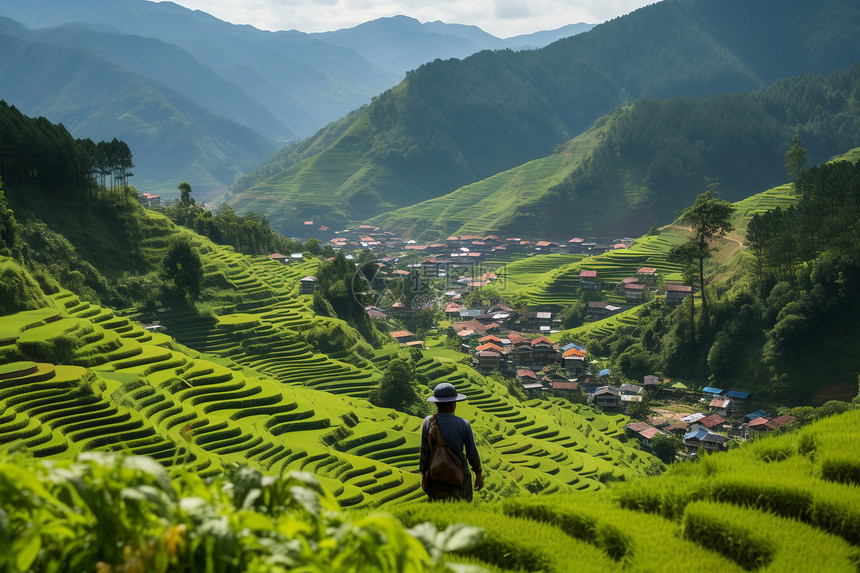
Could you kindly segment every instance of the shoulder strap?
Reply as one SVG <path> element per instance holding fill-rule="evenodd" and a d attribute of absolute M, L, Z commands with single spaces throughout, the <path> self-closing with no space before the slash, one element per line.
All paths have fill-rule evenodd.
<path fill-rule="evenodd" d="M 430 421 L 428 432 L 428 437 L 431 442 L 431 448 L 435 448 L 437 446 L 447 447 L 447 445 L 438 427 L 437 415 L 432 415 Z"/>

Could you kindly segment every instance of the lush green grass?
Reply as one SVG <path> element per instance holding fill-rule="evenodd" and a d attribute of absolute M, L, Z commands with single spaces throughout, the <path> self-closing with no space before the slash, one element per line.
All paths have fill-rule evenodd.
<path fill-rule="evenodd" d="M 600 122 L 596 126 L 567 144 L 561 152 L 529 162 L 515 168 L 466 186 L 446 195 L 408 206 L 376 217 L 372 222 L 413 238 L 431 240 L 452 235 L 471 234 L 484 235 L 497 233 L 509 226 L 516 215 L 534 210 L 535 206 L 549 190 L 563 181 L 597 146 L 610 122 Z M 540 236 L 540 229 L 535 229 L 529 236 Z M 571 223 L 571 228 L 576 228 L 574 219 Z"/>
<path fill-rule="evenodd" d="M 41 323 L 47 319 L 51 319 L 60 315 L 60 310 L 49 308 L 42 308 L 29 311 L 23 311 L 16 314 L 4 317 L 0 331 L 0 340 L 17 337 L 18 333 Z"/>
<path fill-rule="evenodd" d="M 596 564 L 598 570 L 652 571 L 697 569 L 785 571 L 853 571 L 860 563 L 860 498 L 855 470 L 837 472 L 840 479 L 833 479 L 827 471 L 831 460 L 857 450 L 859 410 L 829 418 L 796 432 L 767 437 L 727 453 L 706 456 L 698 463 L 679 463 L 663 476 L 633 480 L 605 492 L 577 495 L 549 495 L 509 498 L 501 502 L 436 506 L 409 504 L 394 510 L 407 525 L 428 520 L 440 527 L 453 521 L 485 527 L 487 534 L 484 542 L 466 553 L 503 570 L 581 571 Z M 582 556 L 572 560 L 564 557 L 573 548 Z M 850 467 L 859 467 L 856 454 L 850 453 Z"/>
<path fill-rule="evenodd" d="M 370 163 L 362 153 L 334 146 L 259 183 L 242 194 L 232 205 L 238 210 L 265 213 L 274 228 L 288 228 L 296 230 L 305 218 L 317 219 L 317 225 L 341 223 L 356 218 L 357 214 L 350 206 L 349 198 L 359 189 L 369 185 L 389 200 L 376 204 L 371 211 L 364 212 L 367 216 L 389 209 L 395 209 L 427 198 L 412 182 L 397 175 L 381 163 Z"/>
<path fill-rule="evenodd" d="M 431 240 L 452 235 L 472 234 L 483 235 L 494 233 L 510 224 L 512 218 L 519 212 L 526 212 L 533 207 L 548 190 L 562 181 L 581 159 L 578 155 L 559 154 L 535 160 L 518 167 L 464 187 L 446 195 L 402 208 L 377 217 L 370 222 L 395 230 L 402 235 L 421 239 Z"/>

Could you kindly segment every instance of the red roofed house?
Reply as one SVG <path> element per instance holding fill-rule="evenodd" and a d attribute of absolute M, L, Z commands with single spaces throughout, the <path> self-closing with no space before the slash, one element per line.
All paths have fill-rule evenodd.
<path fill-rule="evenodd" d="M 580 279 L 580 288 L 584 290 L 597 290 L 599 287 L 599 283 L 597 277 L 597 271 L 591 270 L 582 270 L 579 275 Z"/>
<path fill-rule="evenodd" d="M 496 370 L 500 368 L 502 363 L 504 360 L 504 356 L 499 352 L 491 350 L 482 351 L 476 352 L 473 364 L 478 370 Z"/>
<path fill-rule="evenodd" d="M 447 320 L 457 320 L 460 316 L 460 311 L 466 309 L 463 306 L 453 302 L 451 302 L 446 305 L 445 312 Z"/>
<path fill-rule="evenodd" d="M 543 336 L 539 336 L 530 342 L 532 353 L 532 364 L 542 366 L 558 362 L 559 361 L 558 352 L 554 345 L 550 340 Z"/>
<path fill-rule="evenodd" d="M 652 284 L 656 282 L 656 278 L 657 272 L 656 268 L 650 267 L 641 267 L 636 271 L 636 275 L 638 279 L 647 284 Z"/>
<path fill-rule="evenodd" d="M 726 421 L 723 417 L 718 414 L 711 414 L 690 424 L 690 430 L 695 431 L 699 429 L 704 429 L 710 431 L 714 431 L 720 428 Z"/>
<path fill-rule="evenodd" d="M 650 447 L 651 440 L 655 435 L 663 433 L 661 431 L 645 422 L 637 422 L 635 423 L 630 423 L 625 426 L 628 431 L 634 436 L 638 437 L 641 443 Z"/>
<path fill-rule="evenodd" d="M 282 264 L 290 264 L 290 257 L 279 253 L 274 253 L 269 255 L 269 258 L 273 260 Z"/>
<path fill-rule="evenodd" d="M 507 335 L 508 340 L 510 340 L 513 345 L 521 344 L 528 341 L 524 337 L 519 334 L 515 332 L 509 332 Z"/>
<path fill-rule="evenodd" d="M 668 304 L 675 305 L 680 304 L 686 297 L 692 293 L 692 287 L 688 285 L 671 284 L 666 286 L 666 301 Z"/>
<path fill-rule="evenodd" d="M 524 381 L 528 380 L 529 381 L 536 381 L 538 380 L 537 376 L 533 370 L 524 368 L 519 368 L 521 369 L 517 369 L 517 377 Z"/>
<path fill-rule="evenodd" d="M 569 398 L 581 393 L 580 385 L 574 381 L 552 381 L 551 385 L 554 396 L 568 397 Z"/>
<path fill-rule="evenodd" d="M 748 429 L 756 431 L 773 431 L 784 425 L 794 421 L 795 417 L 786 415 L 774 419 L 764 416 L 754 419 L 748 423 Z"/>
<path fill-rule="evenodd" d="M 482 344 L 490 342 L 496 344 L 502 344 L 502 339 L 497 337 L 493 335 L 487 335 L 480 338 L 478 342 Z"/>
<path fill-rule="evenodd" d="M 623 291 L 625 298 L 628 303 L 641 302 L 644 298 L 646 285 L 639 283 L 628 283 L 623 286 Z"/>
<path fill-rule="evenodd" d="M 462 330 L 470 330 L 476 332 L 480 336 L 485 336 L 490 331 L 498 329 L 499 325 L 495 323 L 484 324 L 472 318 L 471 320 L 452 324 L 455 330 L 459 331 Z"/>
<path fill-rule="evenodd" d="M 416 339 L 415 335 L 409 331 L 397 331 L 389 333 L 398 343 L 403 344 L 410 342 L 417 340 Z"/>
<path fill-rule="evenodd" d="M 479 351 L 491 350 L 499 352 L 501 354 L 505 353 L 504 349 L 500 346 L 492 342 L 486 342 L 476 347 L 476 351 L 481 352 Z"/>
<path fill-rule="evenodd" d="M 732 415 L 731 414 L 732 403 L 731 399 L 719 397 L 715 397 L 710 401 L 709 405 L 709 409 L 714 413 L 718 414 L 723 417 Z"/>
<path fill-rule="evenodd" d="M 384 320 L 388 318 L 387 314 L 386 314 L 377 308 L 371 306 L 366 308 L 366 311 L 369 317 L 373 320 Z"/>
<path fill-rule="evenodd" d="M 138 199 L 141 204 L 145 207 L 150 209 L 157 208 L 161 206 L 161 196 L 153 194 L 146 192 L 138 194 Z"/>

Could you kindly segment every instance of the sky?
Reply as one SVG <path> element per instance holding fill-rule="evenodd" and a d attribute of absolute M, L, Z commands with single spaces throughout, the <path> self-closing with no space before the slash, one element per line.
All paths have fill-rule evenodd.
<path fill-rule="evenodd" d="M 654 0 L 401 0 L 172 0 L 176 3 L 191 9 L 199 9 L 223 20 L 236 24 L 249 24 L 264 30 L 298 30 L 304 32 L 318 32 L 353 27 L 361 23 L 379 18 L 400 15 L 410 16 L 424 22 L 440 20 L 446 23 L 475 25 L 495 36 L 503 38 L 545 30 L 552 30 L 568 24 L 583 22 L 597 24 L 628 13 L 640 7 L 654 2 Z"/>

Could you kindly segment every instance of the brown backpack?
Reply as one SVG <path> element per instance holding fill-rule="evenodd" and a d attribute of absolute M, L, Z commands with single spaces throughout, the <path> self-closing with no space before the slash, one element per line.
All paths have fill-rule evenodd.
<path fill-rule="evenodd" d="M 432 479 L 454 486 L 462 486 L 464 481 L 464 474 L 460 456 L 446 444 L 438 427 L 436 416 L 434 414 L 431 418 L 428 433 L 428 439 L 431 452 L 429 466 L 429 474 Z"/>

